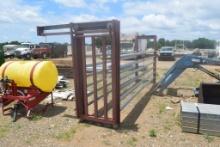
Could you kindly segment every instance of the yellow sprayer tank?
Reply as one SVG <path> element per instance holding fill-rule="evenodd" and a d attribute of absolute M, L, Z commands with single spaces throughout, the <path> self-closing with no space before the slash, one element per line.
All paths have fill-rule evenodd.
<path fill-rule="evenodd" d="M 0 68 L 0 78 L 6 77 L 6 75 L 8 79 L 14 80 L 18 87 L 27 87 L 34 86 L 40 89 L 41 91 L 46 92 L 52 92 L 55 87 L 57 83 L 58 78 L 58 74 L 57 69 L 54 63 L 50 61 L 11 61 L 4 63 Z"/>

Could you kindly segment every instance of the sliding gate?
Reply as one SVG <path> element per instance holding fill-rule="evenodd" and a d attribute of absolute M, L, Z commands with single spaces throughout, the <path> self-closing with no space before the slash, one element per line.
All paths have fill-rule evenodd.
<path fill-rule="evenodd" d="M 120 124 L 120 112 L 125 106 L 120 104 L 121 99 L 126 100 L 126 98 L 132 90 L 139 86 L 140 82 L 144 88 L 144 81 L 150 83 L 155 82 L 156 72 L 156 49 L 150 56 L 150 61 L 147 66 L 153 65 L 151 68 L 141 64 L 142 60 L 145 64 L 145 58 L 148 58 L 145 53 L 143 57 L 139 58 L 143 53 L 136 52 L 130 55 L 120 55 L 120 22 L 116 20 L 111 21 L 80 23 L 73 23 L 67 24 L 37 27 L 37 32 L 39 36 L 58 35 L 70 35 L 72 48 L 72 59 L 74 67 L 74 79 L 76 102 L 76 113 L 78 118 L 83 121 L 88 121 L 117 126 Z M 153 78 L 147 80 L 144 73 L 150 69 Z M 125 60 L 132 55 L 138 60 L 131 62 Z M 119 89 L 123 89 L 122 93 Z M 119 64 L 121 60 L 123 63 Z M 122 76 L 119 75 L 123 72 Z M 55 33 L 54 30 L 58 30 Z M 124 83 L 120 83 L 121 80 Z M 130 102 L 131 98 L 128 99 Z"/>

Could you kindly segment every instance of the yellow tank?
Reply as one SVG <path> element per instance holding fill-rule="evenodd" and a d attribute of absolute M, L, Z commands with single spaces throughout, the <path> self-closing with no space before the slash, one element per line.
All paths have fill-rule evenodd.
<path fill-rule="evenodd" d="M 58 78 L 58 74 L 57 69 L 54 63 L 50 61 L 11 61 L 4 63 L 0 68 L 0 78 L 2 78 L 6 76 L 8 77 L 8 79 L 14 80 L 18 87 L 27 87 L 34 86 L 40 89 L 41 91 L 46 92 L 52 92 L 55 87 L 57 83 Z"/>

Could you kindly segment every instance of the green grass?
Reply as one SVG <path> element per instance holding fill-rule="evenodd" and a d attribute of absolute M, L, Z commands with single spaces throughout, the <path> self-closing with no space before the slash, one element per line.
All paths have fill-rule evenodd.
<path fill-rule="evenodd" d="M 132 147 L 135 147 L 137 142 L 137 138 L 133 137 L 129 138 L 129 140 L 127 142 L 128 145 Z"/>
<path fill-rule="evenodd" d="M 109 140 L 104 140 L 102 141 L 104 145 L 105 144 L 107 146 L 111 146 L 111 144 Z"/>
<path fill-rule="evenodd" d="M 7 126 L 4 126 L 0 127 L 0 138 L 2 138 L 6 136 L 9 131 L 9 127 Z"/>
<path fill-rule="evenodd" d="M 159 114 L 160 114 L 164 113 L 166 109 L 166 105 L 163 103 L 159 103 Z"/>
<path fill-rule="evenodd" d="M 151 129 L 149 132 L 149 136 L 152 137 L 157 137 L 157 133 L 155 129 Z"/>
<path fill-rule="evenodd" d="M 166 121 L 164 125 L 164 129 L 167 130 L 172 130 L 170 129 L 174 126 L 173 125 L 170 121 Z"/>
<path fill-rule="evenodd" d="M 35 121 L 41 120 L 43 117 L 41 115 L 33 114 L 33 116 L 31 116 L 30 120 Z"/>
<path fill-rule="evenodd" d="M 59 134 L 54 137 L 59 140 L 70 141 L 74 136 L 76 132 L 77 128 L 75 127 L 73 127 L 68 130 L 68 131 L 60 133 Z"/>
<path fill-rule="evenodd" d="M 214 141 L 214 137 L 207 134 L 205 134 L 204 137 L 208 142 L 208 143 L 212 143 L 210 142 Z"/>
<path fill-rule="evenodd" d="M 180 113 L 175 113 L 174 118 L 175 123 L 177 126 L 181 126 Z"/>

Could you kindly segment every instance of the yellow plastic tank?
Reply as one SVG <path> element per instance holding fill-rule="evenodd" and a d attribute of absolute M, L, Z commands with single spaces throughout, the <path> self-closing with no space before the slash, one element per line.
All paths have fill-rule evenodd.
<path fill-rule="evenodd" d="M 14 80 L 18 87 L 27 87 L 34 86 L 40 89 L 41 91 L 46 92 L 52 92 L 55 87 L 57 83 L 58 77 L 58 72 L 56 67 L 54 63 L 50 61 L 11 61 L 4 63 L 0 68 L 0 78 L 6 77 L 7 75 L 8 79 Z"/>

